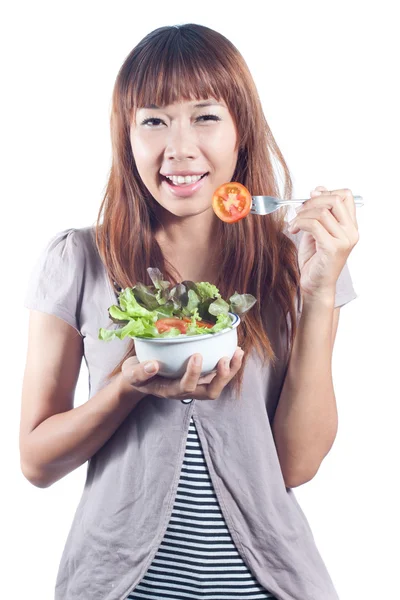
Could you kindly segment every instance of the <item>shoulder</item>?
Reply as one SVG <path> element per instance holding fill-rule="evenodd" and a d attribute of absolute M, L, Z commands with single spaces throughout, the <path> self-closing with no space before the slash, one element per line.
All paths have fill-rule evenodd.
<path fill-rule="evenodd" d="M 35 281 L 39 278 L 43 285 L 46 280 L 52 285 L 61 286 L 68 280 L 75 280 L 76 284 L 87 276 L 98 276 L 102 269 L 102 265 L 95 241 L 95 228 L 90 226 L 81 228 L 70 228 L 59 231 L 49 238 L 34 262 L 31 278 Z"/>
<path fill-rule="evenodd" d="M 46 251 L 56 256 L 59 255 L 66 259 L 70 258 L 80 262 L 97 254 L 97 249 L 95 239 L 95 226 L 88 226 L 81 228 L 69 228 L 58 232 L 52 236 L 46 247 Z"/>
<path fill-rule="evenodd" d="M 87 283 L 91 283 L 91 270 L 88 266 L 90 237 L 89 228 L 68 228 L 53 234 L 37 258 L 30 273 L 25 293 L 24 306 L 58 316 L 75 328 L 79 331 L 79 308 L 82 295 Z"/>

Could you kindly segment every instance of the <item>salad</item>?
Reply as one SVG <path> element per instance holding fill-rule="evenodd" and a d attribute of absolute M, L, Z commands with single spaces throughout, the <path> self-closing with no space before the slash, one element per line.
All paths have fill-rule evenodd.
<path fill-rule="evenodd" d="M 118 296 L 118 305 L 112 305 L 108 311 L 112 322 L 121 326 L 120 328 L 111 330 L 100 328 L 99 333 L 99 340 L 107 341 L 117 338 L 122 340 L 127 337 L 154 338 L 166 338 L 184 335 L 190 336 L 216 333 L 224 329 L 232 327 L 229 312 L 241 315 L 248 311 L 257 301 L 255 297 L 250 294 L 240 294 L 236 292 L 230 297 L 228 302 L 223 299 L 216 286 L 207 282 L 184 281 L 172 287 L 170 282 L 163 280 L 163 275 L 158 268 L 147 268 L 147 270 L 153 283 L 150 287 L 139 282 L 134 287 L 121 290 Z"/>

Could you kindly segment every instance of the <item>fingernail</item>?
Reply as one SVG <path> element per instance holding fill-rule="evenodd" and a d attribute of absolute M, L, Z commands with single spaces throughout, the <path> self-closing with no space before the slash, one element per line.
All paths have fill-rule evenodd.
<path fill-rule="evenodd" d="M 157 371 L 156 370 L 156 366 L 154 362 L 149 362 L 145 364 L 144 367 L 145 372 L 149 373 Z"/>
<path fill-rule="evenodd" d="M 313 190 L 310 192 L 310 196 L 318 196 L 322 194 L 322 192 L 318 190 Z"/>
<path fill-rule="evenodd" d="M 225 369 L 229 368 L 230 364 L 230 360 L 228 359 L 224 359 L 224 368 L 227 368 Z"/>
<path fill-rule="evenodd" d="M 198 366 L 201 365 L 202 359 L 200 355 L 195 355 L 194 360 L 194 364 Z"/>

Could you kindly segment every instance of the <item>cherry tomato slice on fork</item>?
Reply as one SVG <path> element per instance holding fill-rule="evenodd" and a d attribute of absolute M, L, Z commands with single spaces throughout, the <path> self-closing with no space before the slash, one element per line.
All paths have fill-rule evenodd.
<path fill-rule="evenodd" d="M 252 198 L 250 193 L 245 186 L 237 182 L 230 182 L 222 185 L 213 193 L 212 203 L 213 209 L 216 215 L 223 221 L 229 223 L 236 222 L 249 214 L 252 202 Z"/>

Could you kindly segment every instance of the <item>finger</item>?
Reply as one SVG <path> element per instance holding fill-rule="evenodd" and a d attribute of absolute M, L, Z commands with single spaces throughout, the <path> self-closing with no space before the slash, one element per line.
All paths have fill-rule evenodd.
<path fill-rule="evenodd" d="M 353 223 L 350 215 L 340 195 L 333 195 L 328 193 L 324 193 L 312 198 L 303 203 L 299 210 L 297 215 L 302 218 L 306 216 L 307 212 L 311 209 L 319 208 L 320 209 L 326 208 L 330 210 L 339 224 L 345 229 L 349 229 L 350 226 L 353 227 Z M 293 224 L 297 217 L 289 224 Z"/>
<path fill-rule="evenodd" d="M 342 204 L 346 210 L 353 224 L 358 228 L 356 216 L 356 208 L 353 195 L 351 191 L 347 188 L 335 190 L 327 190 L 322 186 L 318 186 L 311 194 L 312 199 L 316 197 L 318 198 L 325 196 L 338 196 L 340 199 Z M 309 205 L 310 200 L 303 204 L 303 207 L 305 204 Z M 316 190 L 320 190 L 320 193 Z"/>
<path fill-rule="evenodd" d="M 320 192 L 329 191 L 327 190 L 329 189 L 324 186 L 318 186 L 312 191 L 315 192 Z"/>
<path fill-rule="evenodd" d="M 301 222 L 301 230 L 308 232 L 312 235 L 317 243 L 321 245 L 321 247 L 331 252 L 334 252 L 337 246 L 337 241 L 336 244 L 332 237 L 321 223 L 316 219 L 308 219 L 304 218 Z M 295 230 L 298 230 L 297 226 Z"/>
<path fill-rule="evenodd" d="M 240 347 L 237 348 L 232 358 L 225 357 L 220 360 L 217 366 L 217 374 L 211 383 L 207 386 L 206 391 L 207 397 L 210 399 L 215 399 L 219 397 L 223 389 L 227 384 L 236 374 L 239 370 L 241 366 L 244 353 Z"/>
<path fill-rule="evenodd" d="M 202 354 L 196 353 L 190 357 L 185 374 L 183 376 L 179 381 L 179 385 L 180 393 L 193 392 L 196 390 L 200 376 L 202 368 L 202 361 L 203 363 Z"/>
<path fill-rule="evenodd" d="M 217 374 L 217 371 L 215 370 L 210 373 L 206 375 L 200 377 L 198 381 L 198 385 L 208 384 L 209 383 L 214 379 Z"/>
<path fill-rule="evenodd" d="M 315 197 L 321 195 L 324 191 L 328 191 L 326 187 L 322 186 L 317 186 L 315 189 L 310 192 L 310 198 Z"/>
<path fill-rule="evenodd" d="M 137 364 L 139 364 L 139 361 L 136 355 L 134 356 L 132 356 L 125 360 L 123 364 L 123 367 L 132 367 Z"/>
<path fill-rule="evenodd" d="M 348 239 L 344 229 L 332 213 L 328 206 L 318 206 L 313 208 L 303 210 L 299 216 L 294 219 L 293 223 L 293 227 L 290 228 L 291 233 L 296 233 L 302 229 L 302 223 L 304 219 L 317 219 L 333 237 L 339 239 Z"/>
<path fill-rule="evenodd" d="M 356 215 L 356 208 L 353 195 L 350 189 L 345 188 L 345 189 L 334 190 L 330 191 L 330 195 L 339 195 L 342 199 L 345 207 L 350 215 L 354 225 L 358 228 L 357 220 Z"/>
<path fill-rule="evenodd" d="M 146 361 L 140 364 L 137 357 L 131 357 L 123 363 L 121 370 L 123 376 L 131 385 L 136 386 L 146 382 L 158 372 L 159 368 L 159 363 L 156 361 Z"/>

